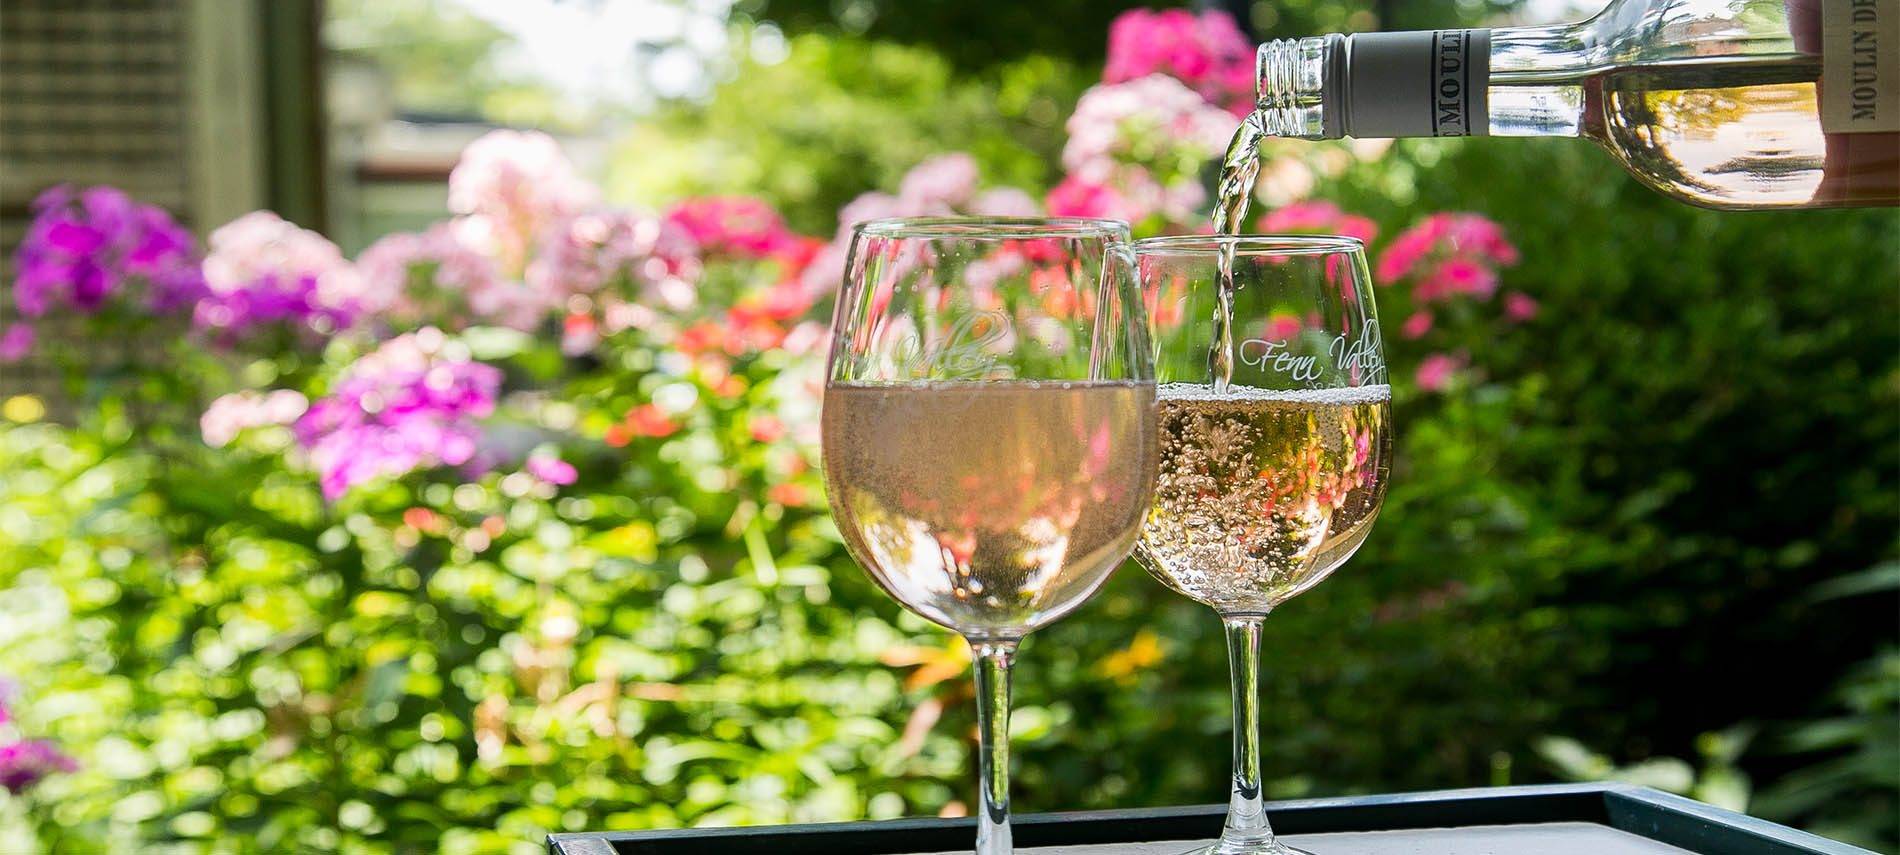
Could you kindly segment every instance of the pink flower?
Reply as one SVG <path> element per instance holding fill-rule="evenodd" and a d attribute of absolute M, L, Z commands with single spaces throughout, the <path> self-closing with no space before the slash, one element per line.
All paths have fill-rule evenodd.
<path fill-rule="evenodd" d="M 1475 256 L 1500 266 L 1511 266 L 1519 261 L 1519 252 L 1505 237 L 1502 227 L 1495 222 L 1477 214 L 1457 213 L 1437 215 L 1446 218 L 1443 237 L 1449 244 L 1452 252 Z"/>
<path fill-rule="evenodd" d="M 1211 10 L 1198 15 L 1181 9 L 1158 10 L 1135 9 L 1123 13 L 1111 24 L 1104 82 L 1116 83 L 1158 73 L 1170 75 L 1196 90 L 1200 95 L 1240 115 L 1253 101 L 1254 79 L 1253 45 L 1243 36 L 1232 17 L 1223 11 Z"/>
<path fill-rule="evenodd" d="M 798 239 L 787 227 L 779 213 L 763 200 L 745 196 L 695 198 L 681 201 L 666 213 L 666 221 L 694 240 L 705 253 L 724 254 L 751 259 L 770 258 Z"/>
<path fill-rule="evenodd" d="M 215 399 L 200 418 L 201 434 L 205 443 L 212 447 L 222 447 L 234 440 L 243 430 L 271 425 L 287 425 L 296 421 L 308 408 L 308 401 L 301 393 L 291 390 L 275 390 L 268 393 L 245 391 L 230 393 Z"/>
<path fill-rule="evenodd" d="M 1332 202 L 1317 200 L 1288 204 L 1268 213 L 1260 220 L 1260 231 L 1271 233 L 1296 232 L 1343 235 L 1369 243 L 1377 234 L 1377 226 L 1369 218 L 1346 213 Z"/>
<path fill-rule="evenodd" d="M 1049 214 L 1058 217 L 1095 217 L 1135 221 L 1143 218 L 1144 212 L 1139 211 L 1111 187 L 1095 183 L 1072 173 L 1051 189 L 1043 201 Z"/>
<path fill-rule="evenodd" d="M 1460 294 L 1488 300 L 1498 288 L 1498 278 L 1495 270 L 1472 259 L 1461 257 L 1453 257 L 1441 263 L 1419 284 L 1416 292 L 1420 300 L 1441 299 L 1446 296 Z"/>
<path fill-rule="evenodd" d="M 534 454 L 525 461 L 524 469 L 528 474 L 551 485 L 562 486 L 573 484 L 578 478 L 578 472 L 573 465 L 552 454 Z"/>
<path fill-rule="evenodd" d="M 1380 258 L 1377 273 L 1381 280 L 1396 280 L 1412 273 L 1419 262 L 1435 251 L 1449 256 L 1464 257 L 1495 266 L 1511 266 L 1519 261 L 1519 252 L 1506 238 L 1500 225 L 1478 214 L 1441 212 L 1429 216 L 1394 239 Z"/>
<path fill-rule="evenodd" d="M 1422 390 L 1429 392 L 1438 392 L 1447 388 L 1453 378 L 1466 364 L 1466 358 L 1461 355 L 1456 356 L 1442 353 L 1436 353 L 1427 356 L 1422 360 L 1415 373 L 1415 381 Z"/>
<path fill-rule="evenodd" d="M 271 212 L 259 210 L 242 216 L 211 232 L 203 270 L 209 294 L 200 300 L 193 315 L 197 327 L 230 336 L 239 336 L 258 326 L 280 323 L 324 335 L 352 326 L 360 316 L 388 307 L 364 287 L 363 280 L 334 243 L 316 232 L 301 228 Z"/>
<path fill-rule="evenodd" d="M 1432 219 L 1426 221 L 1403 232 L 1391 241 L 1379 256 L 1374 273 L 1381 284 L 1391 284 L 1411 274 L 1418 264 L 1433 248 L 1439 236 Z"/>
<path fill-rule="evenodd" d="M 1506 295 L 1504 301 L 1504 316 L 1507 321 L 1518 323 L 1530 320 L 1537 315 L 1540 307 L 1536 300 L 1522 293 L 1513 292 Z"/>
<path fill-rule="evenodd" d="M 1101 183 L 1122 164 L 1133 164 L 1172 176 L 1186 165 L 1189 171 L 1198 171 L 1199 165 L 1222 154 L 1234 130 L 1234 118 L 1176 80 L 1157 74 L 1117 83 L 1105 83 L 1090 88 L 1082 96 L 1066 124 L 1069 135 L 1060 159 L 1066 171 Z"/>
<path fill-rule="evenodd" d="M 909 170 L 900 183 L 899 198 L 906 205 L 922 208 L 940 206 L 950 209 L 961 209 L 975 196 L 978 179 L 978 167 L 973 157 L 966 153 L 954 152 L 926 160 Z"/>
<path fill-rule="evenodd" d="M 682 311 L 696 303 L 696 283 L 703 271 L 702 248 L 710 246 L 732 257 L 750 258 L 794 250 L 800 239 L 786 231 L 776 213 L 746 200 L 735 206 L 722 199 L 675 210 L 679 217 L 654 218 L 623 211 L 604 210 L 572 216 L 554 225 L 542 238 L 541 251 L 526 271 L 529 305 L 540 310 L 538 317 L 565 303 L 571 295 L 609 293 Z"/>
<path fill-rule="evenodd" d="M 506 276 L 520 276 L 538 239 L 553 223 L 586 210 L 594 201 L 597 192 L 580 177 L 555 140 L 543 133 L 496 129 L 466 146 L 449 177 L 449 210 L 461 216 L 457 227 L 462 239 L 496 262 Z"/>
<path fill-rule="evenodd" d="M 9 325 L 0 335 L 0 363 L 15 362 L 25 357 L 33 348 L 36 338 L 35 328 L 29 323 L 22 321 Z"/>
<path fill-rule="evenodd" d="M 1434 317 L 1430 312 L 1421 310 L 1415 312 L 1404 321 L 1401 328 L 1401 333 L 1404 338 L 1411 339 L 1419 339 L 1432 329 L 1434 322 Z"/>
<path fill-rule="evenodd" d="M 976 196 L 969 206 L 968 213 L 983 216 L 1035 217 L 1042 215 L 1042 208 L 1033 197 L 1024 191 L 1016 188 L 1002 187 L 985 191 Z"/>

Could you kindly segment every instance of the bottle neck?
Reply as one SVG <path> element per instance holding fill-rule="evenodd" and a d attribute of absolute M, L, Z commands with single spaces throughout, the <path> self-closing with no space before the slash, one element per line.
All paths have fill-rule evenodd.
<path fill-rule="evenodd" d="M 1588 23 L 1558 26 L 1352 34 L 1274 41 L 1262 44 L 1257 55 L 1258 109 L 1266 115 L 1265 127 L 1275 135 L 1313 139 L 1491 135 L 1500 136 L 1580 136 L 1584 131 L 1584 80 L 1594 64 L 1592 35 Z"/>

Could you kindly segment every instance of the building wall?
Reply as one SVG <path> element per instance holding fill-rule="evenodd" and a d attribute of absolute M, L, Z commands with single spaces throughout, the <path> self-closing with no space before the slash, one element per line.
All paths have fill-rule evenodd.
<path fill-rule="evenodd" d="M 0 3 L 0 254 L 0 321 L 14 321 L 12 255 L 28 224 L 31 201 L 48 186 L 60 183 L 116 185 L 144 201 L 160 205 L 198 233 L 267 202 L 269 152 L 263 7 L 252 0 L 5 0 Z M 49 363 L 59 357 L 106 364 L 143 355 L 149 343 L 89 340 L 79 334 L 77 325 L 50 317 L 37 324 L 41 345 L 27 362 L 0 366 L 0 396 L 27 392 L 47 397 L 57 413 L 68 391 L 57 387 Z"/>

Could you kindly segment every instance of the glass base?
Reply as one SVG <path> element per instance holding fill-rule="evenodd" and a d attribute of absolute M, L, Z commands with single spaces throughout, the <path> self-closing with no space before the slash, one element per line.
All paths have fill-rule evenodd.
<path fill-rule="evenodd" d="M 1275 840 L 1266 840 L 1257 842 L 1224 844 L 1220 842 L 1204 847 L 1193 849 L 1181 855 L 1316 855 L 1308 851 L 1287 846 Z"/>

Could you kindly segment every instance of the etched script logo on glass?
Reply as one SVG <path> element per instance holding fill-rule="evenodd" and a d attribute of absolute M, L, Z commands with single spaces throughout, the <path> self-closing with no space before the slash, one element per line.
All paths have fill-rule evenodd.
<path fill-rule="evenodd" d="M 1294 338 L 1275 339 L 1253 338 L 1243 341 L 1238 348 L 1237 357 L 1243 365 L 1281 374 L 1306 388 L 1318 388 L 1326 378 L 1321 360 L 1326 359 L 1355 385 L 1375 384 L 1386 382 L 1386 367 L 1382 357 L 1382 342 L 1376 320 L 1367 319 L 1356 337 L 1344 332 L 1329 340 L 1323 354 L 1294 347 Z"/>
<path fill-rule="evenodd" d="M 1014 347 L 1015 336 L 1009 316 L 1000 310 L 985 310 L 968 313 L 940 328 L 940 332 L 927 337 L 911 323 L 904 323 L 890 334 L 903 337 L 888 352 L 900 375 L 946 379 L 1007 379 L 1014 376 L 1013 368 L 1000 360 Z"/>

